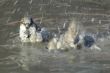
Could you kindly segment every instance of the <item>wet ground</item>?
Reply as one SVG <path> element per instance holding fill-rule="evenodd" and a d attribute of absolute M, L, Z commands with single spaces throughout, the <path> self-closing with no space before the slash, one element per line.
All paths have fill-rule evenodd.
<path fill-rule="evenodd" d="M 0 34 L 1 32 L 0 39 L 0 73 L 110 73 L 110 49 L 109 51 L 110 45 L 110 35 L 109 37 L 110 29 L 110 1 L 108 0 L 0 0 Z M 79 50 L 58 51 L 53 53 L 54 52 L 48 52 L 47 48 L 46 50 L 45 48 L 46 44 L 44 43 L 40 43 L 32 44 L 28 43 L 26 44 L 22 44 L 19 40 L 18 34 L 19 30 L 19 20 L 24 16 L 28 16 L 26 15 L 33 17 L 36 22 L 41 23 L 42 23 L 41 26 L 47 27 L 49 31 L 53 32 L 58 33 L 58 27 L 62 28 L 65 23 L 67 27 L 68 26 L 68 22 L 74 19 L 79 26 L 80 27 L 80 31 L 85 31 L 89 33 L 96 34 L 98 35 L 98 39 L 97 44 L 102 50 L 100 51 L 87 49 Z"/>

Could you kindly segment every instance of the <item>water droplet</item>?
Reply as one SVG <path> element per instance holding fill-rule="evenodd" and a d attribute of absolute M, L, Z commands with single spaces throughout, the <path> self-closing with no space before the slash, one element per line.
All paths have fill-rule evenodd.
<path fill-rule="evenodd" d="M 16 0 L 14 3 L 15 6 L 18 2 L 18 0 Z"/>
<path fill-rule="evenodd" d="M 32 4 L 33 0 L 30 0 L 29 3 L 30 4 Z"/>

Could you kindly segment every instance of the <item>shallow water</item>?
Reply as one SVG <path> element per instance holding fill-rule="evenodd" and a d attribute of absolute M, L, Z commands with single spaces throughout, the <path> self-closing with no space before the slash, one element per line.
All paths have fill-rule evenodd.
<path fill-rule="evenodd" d="M 109 15 L 110 9 L 109 0 L 102 1 L 84 0 L 1 0 L 0 3 L 0 34 L 1 32 L 0 40 L 1 38 L 0 45 L 0 73 L 110 73 L 110 49 L 109 51 L 110 45 L 110 35 L 109 37 L 110 29 L 110 19 Z M 40 26 L 44 26 L 48 28 L 48 30 L 58 33 L 58 31 L 57 27 L 63 27 L 63 24 L 67 24 L 65 25 L 68 26 L 68 22 L 73 19 L 75 19 L 76 23 L 80 26 L 80 31 L 85 31 L 88 33 L 97 34 L 99 40 L 97 41 L 97 45 L 102 49 L 101 51 L 93 50 L 87 49 L 89 50 L 74 50 L 62 51 L 50 52 L 49 53 L 47 49 L 45 49 L 46 43 L 42 43 L 30 44 L 31 43 L 24 44 L 19 41 L 18 33 L 19 31 L 19 21 L 22 17 L 27 15 L 31 16 L 35 19 L 36 23 L 38 22 L 43 24 Z"/>

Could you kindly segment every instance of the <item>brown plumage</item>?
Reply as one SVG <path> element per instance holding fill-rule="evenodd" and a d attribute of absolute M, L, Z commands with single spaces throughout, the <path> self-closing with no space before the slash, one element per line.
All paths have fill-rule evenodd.
<path fill-rule="evenodd" d="M 56 38 L 55 36 L 50 42 L 49 42 L 47 47 L 48 47 L 49 50 L 58 49 L 62 49 L 60 50 L 64 49 L 63 50 L 67 48 L 72 47 L 74 48 L 75 47 L 74 42 L 74 40 L 78 32 L 77 30 L 77 26 L 73 20 L 69 25 L 67 31 L 64 33 L 59 36 L 61 37 L 57 37 L 57 41 L 52 40 Z M 53 45 L 54 45 L 54 46 L 53 47 Z"/>

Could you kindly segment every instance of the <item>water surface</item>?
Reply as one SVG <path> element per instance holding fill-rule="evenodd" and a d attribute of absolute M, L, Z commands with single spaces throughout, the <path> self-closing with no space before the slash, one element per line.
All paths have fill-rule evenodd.
<path fill-rule="evenodd" d="M 1 38 L 0 45 L 0 73 L 110 73 L 110 49 L 109 51 L 110 45 L 110 38 L 109 34 L 110 30 L 110 16 L 109 18 L 110 10 L 110 4 L 109 0 L 101 0 L 97 1 L 91 0 L 1 0 L 0 3 L 0 34 L 1 32 L 0 40 Z M 50 32 L 53 32 L 58 33 L 58 27 L 63 27 L 63 24 L 67 24 L 65 25 L 68 26 L 68 22 L 74 19 L 79 26 L 81 31 L 85 31 L 89 33 L 96 34 L 98 34 L 98 38 L 100 38 L 101 39 L 97 41 L 97 45 L 101 47 L 102 51 L 92 50 L 71 50 L 64 52 L 66 51 L 60 51 L 53 53 L 54 52 L 49 52 L 47 51 L 49 50 L 45 49 L 46 43 L 42 43 L 30 44 L 31 43 L 26 44 L 22 44 L 19 40 L 18 34 L 19 30 L 19 21 L 22 17 L 28 15 L 32 17 L 33 17 L 37 24 L 38 23 L 42 23 L 41 26 L 47 27 Z"/>

